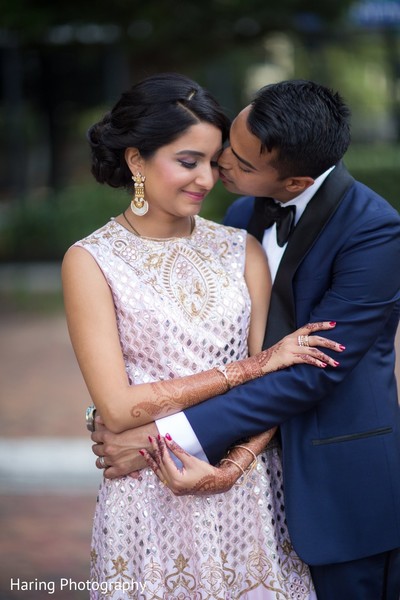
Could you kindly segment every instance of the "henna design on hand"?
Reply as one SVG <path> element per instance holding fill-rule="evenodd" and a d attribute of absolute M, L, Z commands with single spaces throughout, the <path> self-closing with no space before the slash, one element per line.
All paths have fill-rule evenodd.
<path fill-rule="evenodd" d="M 255 455 L 262 451 L 276 431 L 276 428 L 250 438 L 247 442 L 231 448 L 226 459 L 222 461 L 218 467 L 214 467 L 193 457 L 175 442 L 171 438 L 168 433 L 165 437 L 151 438 L 152 448 L 151 456 L 145 449 L 140 451 L 146 459 L 147 463 L 161 481 L 170 488 L 173 493 L 178 496 L 189 495 L 211 495 L 226 492 L 244 475 L 241 485 L 247 480 L 248 475 L 256 464 Z M 178 469 L 172 463 L 167 450 L 172 451 L 183 463 L 182 470 Z"/>
<path fill-rule="evenodd" d="M 173 440 L 169 436 L 169 449 L 171 450 L 179 456 L 180 455 L 188 457 L 192 456 L 190 454 L 190 453 L 180 446 Z M 166 448 L 165 441 L 164 443 L 164 444 Z M 168 433 L 167 436 L 169 435 Z"/>
<path fill-rule="evenodd" d="M 151 454 L 145 449 L 144 448 L 141 452 L 141 453 L 144 457 L 145 458 L 148 465 L 153 471 L 157 476 L 160 470 L 160 467 Z"/>
<path fill-rule="evenodd" d="M 177 491 L 173 492 L 177 495 L 211 495 L 225 492 L 229 490 L 238 478 L 235 473 L 227 469 L 225 470 L 222 467 L 214 468 L 215 474 L 206 475 L 190 487 L 182 487 Z"/>

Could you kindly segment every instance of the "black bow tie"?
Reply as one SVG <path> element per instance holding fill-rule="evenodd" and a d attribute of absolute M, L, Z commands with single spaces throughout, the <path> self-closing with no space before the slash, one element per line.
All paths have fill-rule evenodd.
<path fill-rule="evenodd" d="M 281 248 L 286 244 L 294 226 L 296 207 L 293 205 L 285 207 L 277 203 L 271 198 L 256 198 L 255 203 L 253 217 L 253 227 L 251 233 L 257 237 L 261 242 L 265 230 L 272 226 L 275 222 L 277 227 L 277 243 Z"/>

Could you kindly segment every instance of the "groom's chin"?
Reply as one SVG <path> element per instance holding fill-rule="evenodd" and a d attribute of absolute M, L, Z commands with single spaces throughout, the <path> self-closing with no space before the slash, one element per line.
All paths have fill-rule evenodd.
<path fill-rule="evenodd" d="M 221 181 L 225 189 L 230 192 L 235 194 L 239 194 L 241 193 L 236 187 L 233 182 L 229 180 L 224 177 L 220 177 L 220 181 Z"/>

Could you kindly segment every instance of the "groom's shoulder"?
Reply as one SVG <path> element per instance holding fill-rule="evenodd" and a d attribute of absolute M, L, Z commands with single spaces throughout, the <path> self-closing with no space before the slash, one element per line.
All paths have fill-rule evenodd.
<path fill-rule="evenodd" d="M 253 212 L 255 199 L 254 196 L 244 196 L 237 199 L 231 204 L 226 213 L 223 222 L 226 225 L 241 228 L 247 228 L 248 223 Z"/>

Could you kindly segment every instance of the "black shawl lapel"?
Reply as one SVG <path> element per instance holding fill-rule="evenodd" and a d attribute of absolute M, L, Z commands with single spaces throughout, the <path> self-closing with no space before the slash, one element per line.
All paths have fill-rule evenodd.
<path fill-rule="evenodd" d="M 338 207 L 345 193 L 354 181 L 342 163 L 339 163 L 333 171 L 327 178 L 309 203 L 301 218 L 293 231 L 282 259 L 272 289 L 269 316 L 264 341 L 263 348 L 271 346 L 283 337 L 296 329 L 295 314 L 295 305 L 292 288 L 292 282 L 295 272 L 305 256 L 321 233 L 324 227 Z"/>

